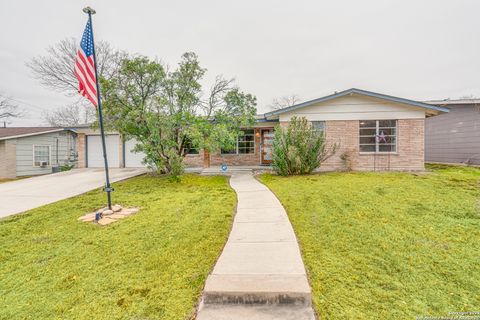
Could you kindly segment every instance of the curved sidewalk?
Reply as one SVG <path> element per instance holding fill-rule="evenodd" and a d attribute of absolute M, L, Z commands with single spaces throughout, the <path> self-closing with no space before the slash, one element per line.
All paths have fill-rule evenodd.
<path fill-rule="evenodd" d="M 207 279 L 197 320 L 229 319 L 315 319 L 311 305 L 311 292 L 296 238 L 283 206 L 271 191 L 253 177 L 251 173 L 236 173 L 231 177 L 230 182 L 238 197 L 237 211 L 230 236 L 224 249 L 212 272 Z"/>

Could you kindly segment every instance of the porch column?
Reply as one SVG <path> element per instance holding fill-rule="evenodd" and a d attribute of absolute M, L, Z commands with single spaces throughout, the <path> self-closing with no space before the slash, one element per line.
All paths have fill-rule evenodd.
<path fill-rule="evenodd" d="M 203 165 L 204 168 L 209 168 L 210 166 L 210 155 L 208 150 L 206 149 L 204 149 L 203 152 L 204 156 Z"/>

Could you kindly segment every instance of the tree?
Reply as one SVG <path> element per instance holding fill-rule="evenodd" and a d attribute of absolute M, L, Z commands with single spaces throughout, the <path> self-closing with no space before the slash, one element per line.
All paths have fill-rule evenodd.
<path fill-rule="evenodd" d="M 277 110 L 292 106 L 300 102 L 300 97 L 296 94 L 293 94 L 285 96 L 278 98 L 274 98 L 268 107 L 272 110 Z"/>
<path fill-rule="evenodd" d="M 52 111 L 45 112 L 43 116 L 44 120 L 51 126 L 58 127 L 71 127 L 79 125 L 83 125 L 93 123 L 96 119 L 96 109 L 91 105 L 84 106 L 79 100 L 75 103 L 62 107 L 60 107 Z"/>
<path fill-rule="evenodd" d="M 16 118 L 20 117 L 24 115 L 24 110 L 21 109 L 18 105 L 14 103 L 12 99 L 3 95 L 0 94 L 0 119 L 15 118 Z"/>
<path fill-rule="evenodd" d="M 273 159 L 273 168 L 278 174 L 283 175 L 307 174 L 318 168 L 321 164 L 335 153 L 337 148 L 337 144 L 327 146 L 323 132 L 315 130 L 305 117 L 292 117 L 287 128 L 279 125 L 275 128 L 272 157 Z"/>
<path fill-rule="evenodd" d="M 188 133 L 189 137 L 194 145 L 204 150 L 204 166 L 209 168 L 210 162 L 210 153 L 217 151 L 221 149 L 230 150 L 235 147 L 237 136 L 240 134 L 241 128 L 250 127 L 254 125 L 256 110 L 256 99 L 253 95 L 241 92 L 239 88 L 236 87 L 233 79 L 227 80 L 218 75 L 210 91 L 209 98 L 201 103 L 203 111 L 202 117 L 197 118 L 195 125 L 191 127 Z"/>
<path fill-rule="evenodd" d="M 41 84 L 47 88 L 63 93 L 68 96 L 76 96 L 78 93 L 78 81 L 74 72 L 75 61 L 80 42 L 73 38 L 67 38 L 47 48 L 47 55 L 41 55 L 33 58 L 26 64 L 31 70 L 35 78 L 39 80 Z M 121 62 L 127 55 L 124 51 L 113 49 L 110 44 L 104 41 L 98 41 L 95 46 L 96 52 L 97 66 L 99 77 L 108 79 L 114 76 L 118 72 Z"/>
<path fill-rule="evenodd" d="M 160 171 L 169 173 L 176 176 L 183 171 L 183 158 L 188 152 L 188 146 L 192 144 L 210 151 L 218 150 L 223 147 L 231 147 L 243 125 L 253 124 L 255 111 L 255 97 L 242 92 L 234 85 L 234 81 L 218 77 L 207 98 L 202 100 L 203 92 L 200 82 L 206 71 L 200 65 L 196 54 L 189 52 L 182 55 L 181 60 L 176 69 L 171 71 L 159 61 L 140 56 L 125 59 L 117 75 L 109 80 L 103 80 L 104 96 L 104 108 L 108 123 L 128 138 L 135 138 L 138 142 L 135 151 L 143 151 L 146 155 L 145 162 Z"/>

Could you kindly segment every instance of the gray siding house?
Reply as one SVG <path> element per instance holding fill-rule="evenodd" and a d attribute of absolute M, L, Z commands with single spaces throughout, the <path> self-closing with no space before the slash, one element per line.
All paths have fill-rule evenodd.
<path fill-rule="evenodd" d="M 76 159 L 76 133 L 72 130 L 60 128 L 32 127 L 0 128 L 0 178 L 13 178 L 23 176 L 28 176 L 52 173 L 56 168 L 66 164 L 73 164 Z"/>
<path fill-rule="evenodd" d="M 474 165 L 480 165 L 480 99 L 461 99 L 457 100 L 445 100 L 429 101 L 426 103 L 447 107 L 451 112 L 426 119 L 425 134 L 425 160 L 428 162 L 469 164 Z"/>

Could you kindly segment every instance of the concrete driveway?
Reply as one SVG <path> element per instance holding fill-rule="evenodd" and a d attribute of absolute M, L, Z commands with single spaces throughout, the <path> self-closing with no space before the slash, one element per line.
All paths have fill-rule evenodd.
<path fill-rule="evenodd" d="M 74 169 L 70 171 L 47 175 L 29 178 L 0 184 L 0 218 L 8 216 L 61 200 L 84 193 L 91 190 L 104 186 L 105 177 L 104 170 L 99 168 L 92 168 L 90 169 Z M 143 168 L 114 168 L 109 170 L 111 183 L 130 178 L 148 172 Z"/>

